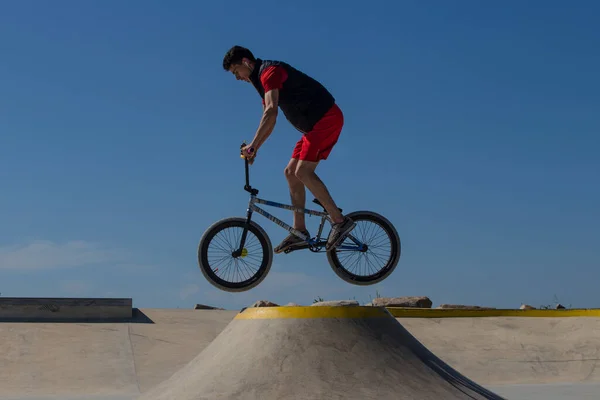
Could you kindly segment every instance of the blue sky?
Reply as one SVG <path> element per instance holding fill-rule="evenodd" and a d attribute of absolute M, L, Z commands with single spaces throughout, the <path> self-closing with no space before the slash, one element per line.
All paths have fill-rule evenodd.
<path fill-rule="evenodd" d="M 177 1 L 82 2 L 67 0 L 56 3 L 26 1 L 3 3 L 0 13 L 0 183 L 0 292 L 2 296 L 131 296 L 136 307 L 192 307 L 196 302 L 234 309 L 262 299 L 310 304 L 314 298 L 370 300 L 377 292 L 384 296 L 429 296 L 433 302 L 518 307 L 522 302 L 537 306 L 558 300 L 574 307 L 598 307 L 600 205 L 600 135 L 600 29 L 594 17 L 600 10 L 597 2 L 506 2 L 446 1 L 268 3 Z M 324 254 L 298 253 L 276 255 L 270 276 L 257 288 L 247 293 L 222 293 L 205 281 L 195 261 L 198 241 L 205 229 L 216 220 L 245 213 L 248 197 L 243 190 L 243 163 L 239 157 L 239 143 L 251 140 L 260 120 L 261 102 L 254 89 L 221 69 L 223 55 L 234 43 L 250 47 L 258 57 L 285 60 L 321 81 L 333 92 L 346 117 L 341 140 L 318 172 L 343 210 L 372 209 L 390 218 L 402 237 L 403 253 L 399 266 L 389 279 L 372 287 L 349 286 L 332 273 Z M 283 170 L 299 135 L 281 116 L 252 170 L 252 182 L 266 199 L 289 202 Z M 275 246 L 286 232 L 257 215 Z M 272 211 L 291 222 L 288 211 Z M 319 220 L 308 219 L 312 233 Z"/>

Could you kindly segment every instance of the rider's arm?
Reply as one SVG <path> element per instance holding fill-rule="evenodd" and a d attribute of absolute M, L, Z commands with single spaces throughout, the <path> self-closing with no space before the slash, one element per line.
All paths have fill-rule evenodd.
<path fill-rule="evenodd" d="M 283 67 L 279 66 L 270 66 L 261 74 L 260 79 L 264 88 L 265 94 L 263 102 L 263 112 L 261 120 L 252 145 L 258 148 L 262 145 L 272 132 L 275 125 L 278 112 L 279 92 L 287 78 L 287 73 Z"/>
<path fill-rule="evenodd" d="M 265 141 L 273 131 L 278 113 L 279 89 L 271 89 L 265 95 L 265 103 L 263 108 L 263 112 L 258 129 L 252 142 L 252 146 L 257 150 Z"/>

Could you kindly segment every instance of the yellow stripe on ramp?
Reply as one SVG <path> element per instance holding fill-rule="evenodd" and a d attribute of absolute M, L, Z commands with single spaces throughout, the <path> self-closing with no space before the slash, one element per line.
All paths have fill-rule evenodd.
<path fill-rule="evenodd" d="M 388 307 L 387 309 L 395 318 L 449 318 L 472 317 L 600 317 L 600 309 L 565 309 L 561 310 L 551 309 L 553 310 L 545 309 L 526 310 L 516 309 L 503 309 L 481 310 L 474 309 L 470 310 L 466 309 L 435 309 Z"/>
<path fill-rule="evenodd" d="M 361 306 L 299 306 L 297 307 L 287 306 L 281 307 L 256 307 L 248 308 L 236 315 L 235 319 L 287 319 L 291 318 L 296 319 L 325 318 L 362 318 L 385 317 L 389 318 L 393 316 L 383 307 Z"/>

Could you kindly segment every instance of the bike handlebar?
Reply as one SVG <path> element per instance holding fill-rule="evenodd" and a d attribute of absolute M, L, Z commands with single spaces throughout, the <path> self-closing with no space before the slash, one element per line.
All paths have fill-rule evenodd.
<path fill-rule="evenodd" d="M 256 150 L 252 147 L 247 150 L 247 154 L 250 155 L 254 153 L 255 151 Z M 240 154 L 240 157 L 246 159 L 246 157 L 243 151 L 243 149 Z M 244 141 L 240 147 L 241 148 L 243 148 L 246 144 Z"/>
<path fill-rule="evenodd" d="M 240 156 L 240 157 L 244 159 L 245 163 L 245 184 L 244 189 L 249 192 L 253 194 L 258 194 L 258 190 L 251 187 L 249 183 L 249 164 L 248 159 L 244 154 L 242 150 Z M 251 147 L 247 153 L 250 154 L 254 153 L 255 149 Z M 240 148 L 243 148 L 246 144 L 247 143 L 243 142 Z"/>

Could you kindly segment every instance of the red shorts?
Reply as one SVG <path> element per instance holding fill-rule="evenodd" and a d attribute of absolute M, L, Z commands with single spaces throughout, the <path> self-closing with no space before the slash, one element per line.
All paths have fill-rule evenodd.
<path fill-rule="evenodd" d="M 297 142 L 292 154 L 292 158 L 302 160 L 314 162 L 327 159 L 333 147 L 336 143 L 342 130 L 344 119 L 341 109 L 335 103 L 334 106 L 324 115 L 322 119 L 317 122 L 311 131 L 307 133 Z"/>

